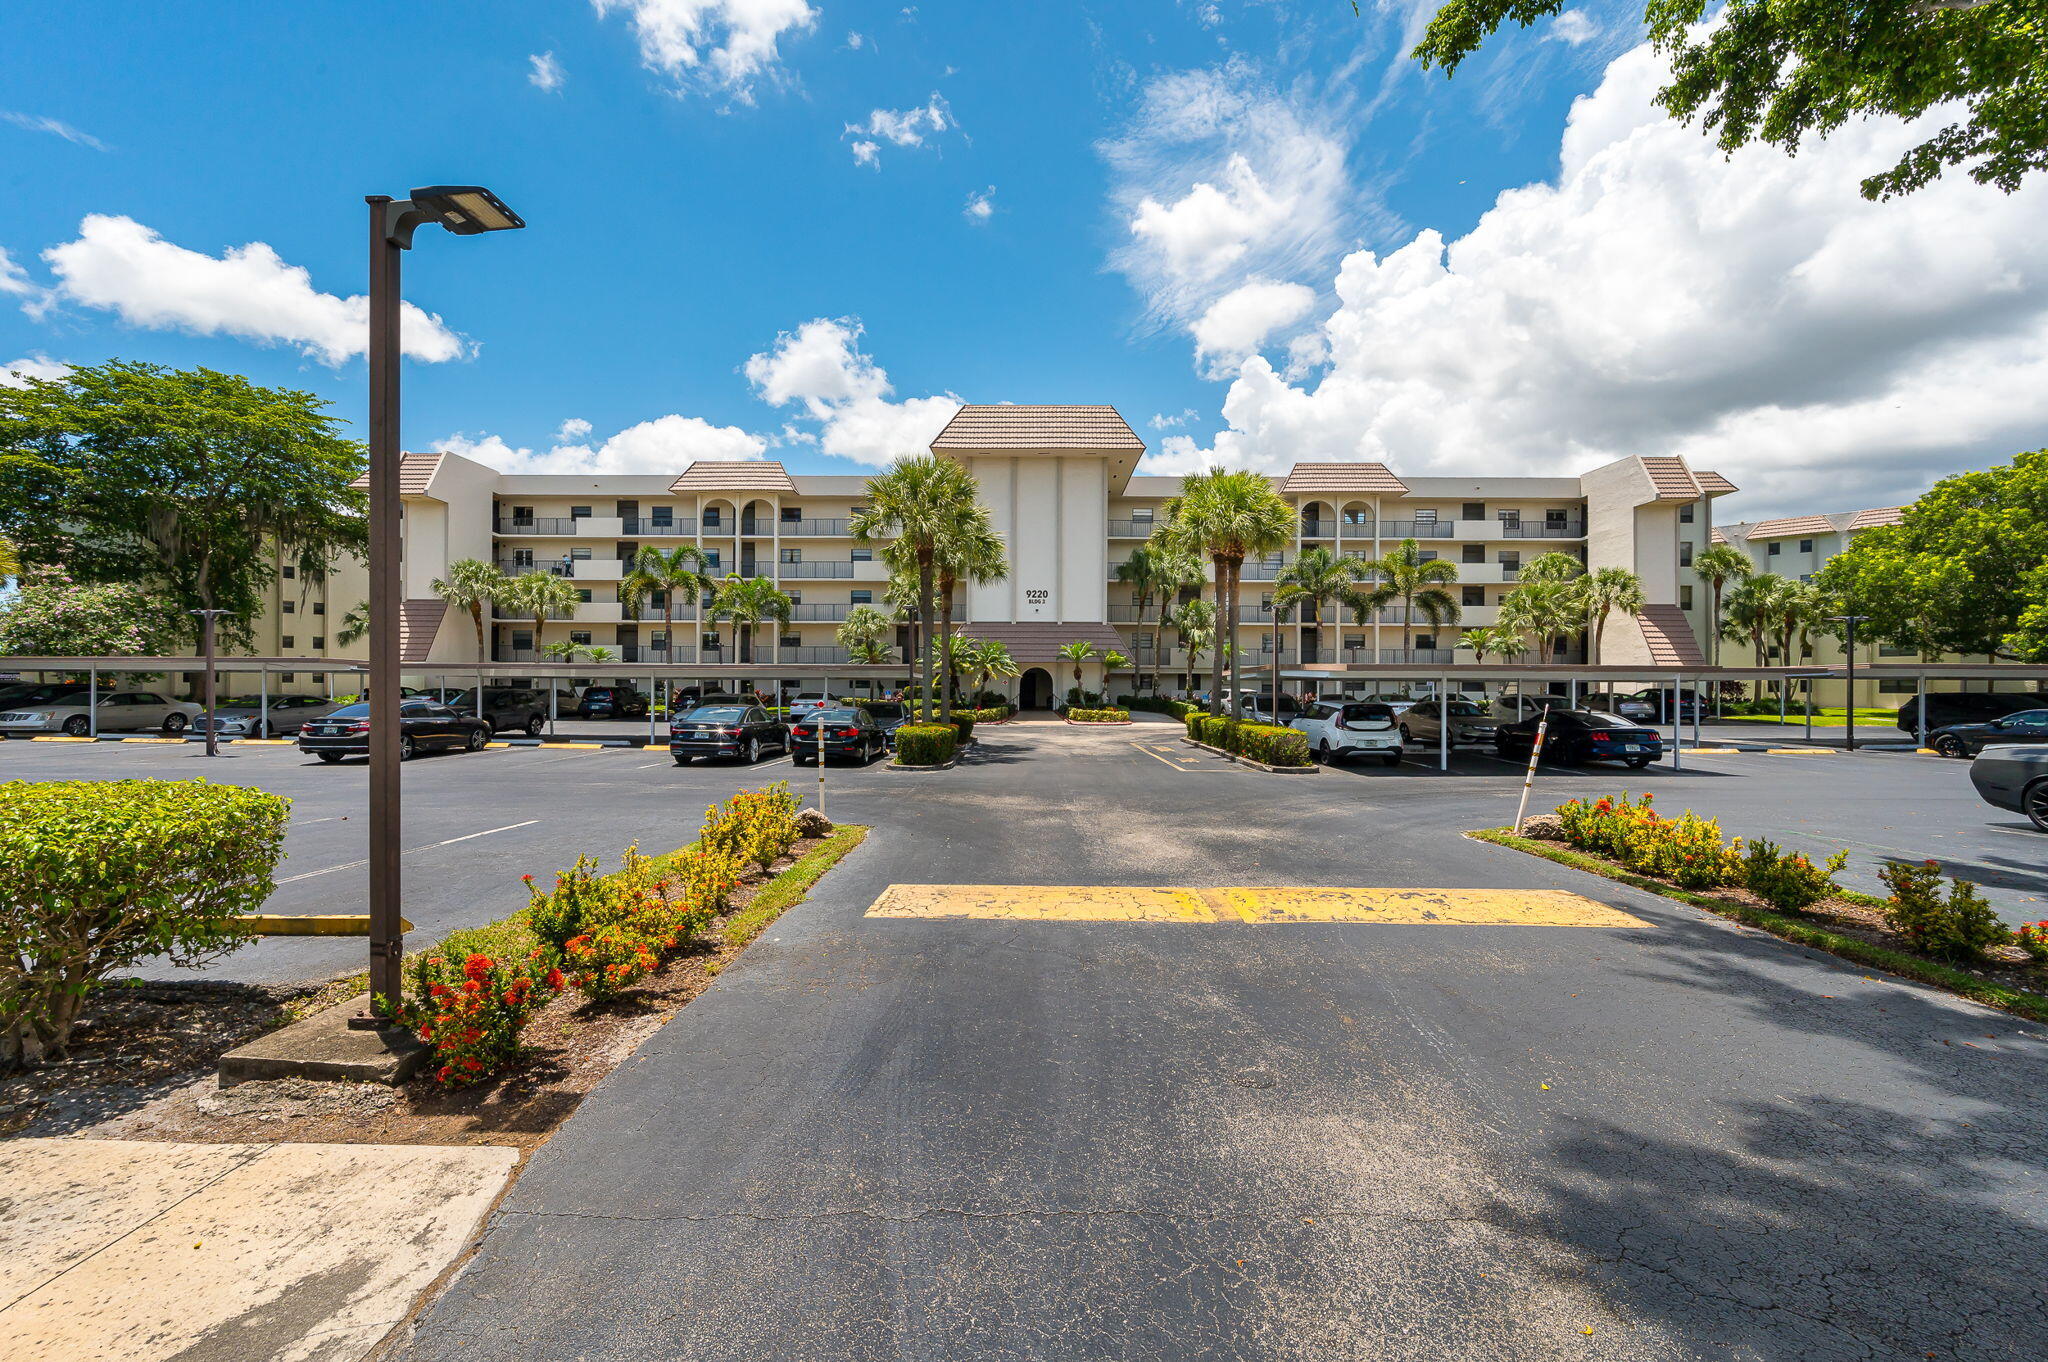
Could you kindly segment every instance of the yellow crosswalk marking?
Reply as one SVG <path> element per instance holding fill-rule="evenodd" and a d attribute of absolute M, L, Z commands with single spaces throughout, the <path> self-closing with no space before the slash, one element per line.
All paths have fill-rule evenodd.
<path fill-rule="evenodd" d="M 1648 926 L 1637 917 L 1571 892 L 1548 890 L 1411 888 L 1243 887 L 1214 888 L 1090 886 L 898 885 L 887 888 L 866 911 L 869 917 L 1173 923 L 1191 924 L 1238 923 L 1257 925 L 1312 922 L 1399 925 L 1511 925 L 1622 928 Z"/>

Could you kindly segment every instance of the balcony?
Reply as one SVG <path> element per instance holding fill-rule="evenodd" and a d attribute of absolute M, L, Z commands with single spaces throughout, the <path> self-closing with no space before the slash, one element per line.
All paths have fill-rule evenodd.
<path fill-rule="evenodd" d="M 621 522 L 622 528 L 621 533 L 627 536 L 640 538 L 685 537 L 695 535 L 695 518 L 691 516 L 675 516 L 668 520 L 660 521 L 644 517 L 626 517 Z"/>
<path fill-rule="evenodd" d="M 523 562 L 516 559 L 498 559 L 495 564 L 503 574 L 515 577 L 537 572 L 544 572 L 559 576 L 570 576 L 569 560 L 563 559 L 536 560 Z"/>
<path fill-rule="evenodd" d="M 845 537 L 851 535 L 850 519 L 800 519 L 779 521 L 777 527 L 782 537 Z"/>
<path fill-rule="evenodd" d="M 797 622 L 835 622 L 845 620 L 852 606 L 846 603 L 799 603 L 792 608 L 792 621 Z"/>
<path fill-rule="evenodd" d="M 775 661 L 788 664 L 817 665 L 849 665 L 849 656 L 846 649 L 833 646 L 816 646 L 804 645 L 780 647 L 775 652 Z"/>
<path fill-rule="evenodd" d="M 1242 580 L 1275 580 L 1288 565 L 1284 557 L 1257 561 L 1248 559 L 1243 563 L 1240 575 Z"/>
<path fill-rule="evenodd" d="M 1150 519 L 1136 520 L 1121 520 L 1113 519 L 1108 521 L 1108 536 L 1113 539 L 1148 539 L 1156 527 L 1162 522 Z"/>
<path fill-rule="evenodd" d="M 1383 520 L 1376 523 L 1366 523 L 1358 526 L 1356 537 L 1398 540 L 1408 538 L 1455 538 L 1453 521 L 1405 520 Z"/>
<path fill-rule="evenodd" d="M 1585 525 L 1583 521 L 1549 522 L 1524 521 L 1520 522 L 1503 522 L 1502 535 L 1506 538 L 1568 539 L 1585 537 Z"/>
<path fill-rule="evenodd" d="M 1142 609 L 1132 605 L 1112 605 L 1108 607 L 1107 621 L 1114 623 L 1149 624 L 1158 622 L 1161 612 L 1159 603 L 1155 602 Z"/>
<path fill-rule="evenodd" d="M 807 561 L 779 564 L 779 577 L 786 579 L 852 579 L 855 575 L 853 562 L 845 560 L 805 560 Z"/>
<path fill-rule="evenodd" d="M 1337 521 L 1318 521 L 1304 520 L 1299 523 L 1299 538 L 1311 539 L 1334 538 L 1337 533 Z"/>

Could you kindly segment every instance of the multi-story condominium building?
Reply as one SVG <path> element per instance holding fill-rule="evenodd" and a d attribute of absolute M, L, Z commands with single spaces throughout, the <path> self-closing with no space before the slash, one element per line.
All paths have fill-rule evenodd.
<path fill-rule="evenodd" d="M 540 661 L 548 644 L 570 642 L 607 649 L 622 663 L 678 663 L 704 668 L 706 676 L 759 682 L 848 663 L 833 633 L 855 605 L 889 609 L 882 546 L 855 543 L 849 524 L 863 503 L 865 477 L 791 474 L 775 461 L 699 462 L 672 475 L 508 475 L 449 453 L 405 455 L 404 662 L 422 671 L 480 660 L 470 620 L 450 617 L 431 587 L 455 559 L 485 559 L 509 574 L 551 572 L 570 580 L 582 597 L 572 610 L 540 626 L 501 610 L 487 623 L 487 661 Z M 1239 599 L 1218 617 L 1233 622 L 1243 664 L 1330 669 L 1322 690 L 1366 686 L 1370 668 L 1402 663 L 1472 663 L 1462 631 L 1493 623 L 1523 564 L 1544 551 L 1563 551 L 1593 568 L 1617 564 L 1640 574 L 1652 605 L 1639 618 L 1610 621 L 1598 660 L 1577 652 L 1549 660 L 1643 663 L 1701 662 L 1708 604 L 1688 565 L 1713 532 L 1711 502 L 1734 486 L 1675 457 L 1630 457 L 1574 477 L 1404 476 L 1376 462 L 1299 463 L 1272 484 L 1297 513 L 1293 542 L 1267 559 L 1245 563 Z M 1116 569 L 1163 519 L 1181 479 L 1134 475 L 1146 447 L 1112 406 L 968 405 L 930 445 L 970 470 L 1010 552 L 1006 577 L 960 591 L 954 620 L 966 634 L 1005 641 L 1025 672 L 1008 689 L 1026 703 L 1042 703 L 1073 681 L 1056 648 L 1079 639 L 1132 660 L 1109 686 L 1124 691 L 1155 669 L 1172 688 L 1189 669 L 1189 655 L 1173 628 L 1157 629 L 1158 602 L 1142 612 Z M 1346 610 L 1324 619 L 1287 617 L 1273 607 L 1280 574 L 1310 546 L 1372 559 L 1413 538 L 1425 553 L 1456 563 L 1462 615 L 1456 627 L 1402 622 L 1398 605 L 1361 621 Z M 619 586 L 643 546 L 698 545 L 719 572 L 771 578 L 795 603 L 788 625 L 734 634 L 698 601 L 625 600 Z M 275 638 L 279 655 L 362 656 L 362 645 L 338 649 L 332 622 L 358 599 L 359 565 L 325 583 L 323 631 L 262 626 L 258 645 Z M 1091 689 L 1105 682 L 1099 662 L 1083 669 Z"/>

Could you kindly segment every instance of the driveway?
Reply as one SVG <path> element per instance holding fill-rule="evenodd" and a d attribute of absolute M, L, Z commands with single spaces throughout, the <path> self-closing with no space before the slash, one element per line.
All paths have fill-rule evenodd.
<path fill-rule="evenodd" d="M 494 1218 L 474 1262 L 422 1320 L 407 1359 L 772 1359 L 1397 1358 L 1405 1359 L 2025 1357 L 2048 1355 L 2041 1180 L 2048 1052 L 2042 1029 L 1744 931 L 1688 908 L 1456 835 L 1510 813 L 1514 780 L 1268 776 L 1153 744 L 1159 734 L 1036 727 L 991 731 L 974 759 L 950 774 L 884 776 L 836 795 L 835 816 L 876 824 L 867 844 L 604 1084 L 538 1155 Z M 1193 887 L 1274 885 L 1566 890 L 1630 915 L 1640 927 L 866 916 L 891 885 Z M 1572 775 L 1556 788 L 1618 786 L 1618 777 Z"/>

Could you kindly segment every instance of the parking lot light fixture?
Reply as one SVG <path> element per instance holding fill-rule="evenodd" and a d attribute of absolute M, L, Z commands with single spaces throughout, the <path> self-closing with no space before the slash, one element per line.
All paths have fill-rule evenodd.
<path fill-rule="evenodd" d="M 370 704 L 369 854 L 370 988 L 374 1014 L 378 999 L 393 1007 L 401 996 L 402 931 L 400 860 L 400 618 L 402 606 L 400 448 L 400 252 L 410 249 L 418 226 L 433 222 L 460 236 L 522 228 L 525 221 L 482 186 L 441 185 L 414 189 L 409 200 L 366 195 L 369 212 L 369 563 L 370 657 L 366 694 Z"/>
<path fill-rule="evenodd" d="M 1868 621 L 1869 615 L 1843 614 L 1828 617 L 1833 621 L 1845 625 L 1845 651 L 1847 662 L 1847 695 L 1845 709 L 1847 724 L 1846 748 L 1850 751 L 1856 750 L 1855 721 L 1855 662 L 1856 624 Z"/>

